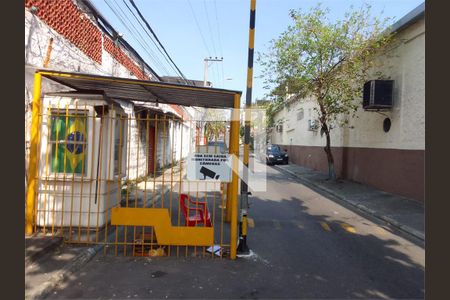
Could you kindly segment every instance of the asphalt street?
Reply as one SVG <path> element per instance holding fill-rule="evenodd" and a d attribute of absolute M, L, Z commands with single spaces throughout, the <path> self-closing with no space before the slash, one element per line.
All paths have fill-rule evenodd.
<path fill-rule="evenodd" d="M 84 267 L 50 295 L 48 299 L 143 299 L 156 298 L 160 299 L 175 298 L 195 299 L 202 298 L 252 299 L 267 298 L 293 298 L 297 299 L 326 298 L 352 299 L 357 298 L 395 298 L 424 299 L 424 283 L 425 253 L 423 248 L 408 241 L 392 232 L 381 224 L 376 224 L 337 204 L 298 182 L 295 178 L 269 167 L 268 174 L 267 191 L 253 193 L 250 202 L 248 244 L 253 252 L 252 256 L 235 260 L 188 257 L 141 258 L 106 255 L 101 251 Z"/>

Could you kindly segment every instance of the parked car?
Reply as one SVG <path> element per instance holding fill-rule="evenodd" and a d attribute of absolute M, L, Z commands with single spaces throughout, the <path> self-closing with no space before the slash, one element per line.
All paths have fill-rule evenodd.
<path fill-rule="evenodd" d="M 282 150 L 279 146 L 275 145 L 268 145 L 266 149 L 266 164 L 268 165 L 281 164 L 288 164 L 289 160 L 289 158 L 287 152 Z"/>

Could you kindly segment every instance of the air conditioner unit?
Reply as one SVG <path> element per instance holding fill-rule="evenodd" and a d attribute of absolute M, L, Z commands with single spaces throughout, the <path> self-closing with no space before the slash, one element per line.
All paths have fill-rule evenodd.
<path fill-rule="evenodd" d="M 310 119 L 308 121 L 308 130 L 311 131 L 315 131 L 319 128 L 319 124 L 318 120 Z"/>
<path fill-rule="evenodd" d="M 393 104 L 393 80 L 372 80 L 364 83 L 363 98 L 363 109 L 369 110 L 372 109 L 388 109 L 392 108 Z"/>

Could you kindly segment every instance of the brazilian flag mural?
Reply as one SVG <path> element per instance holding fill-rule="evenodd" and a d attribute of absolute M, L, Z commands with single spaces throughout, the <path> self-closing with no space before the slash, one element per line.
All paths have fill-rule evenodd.
<path fill-rule="evenodd" d="M 85 159 L 86 145 L 86 138 L 85 117 L 78 117 L 52 116 L 51 121 L 51 131 L 50 140 L 52 143 L 52 159 L 51 161 L 52 171 L 57 173 L 76 174 L 86 173 Z"/>

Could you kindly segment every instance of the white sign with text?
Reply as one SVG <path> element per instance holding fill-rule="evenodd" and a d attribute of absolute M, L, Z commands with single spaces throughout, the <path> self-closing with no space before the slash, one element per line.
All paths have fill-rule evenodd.
<path fill-rule="evenodd" d="M 211 181 L 230 182 L 231 180 L 231 156 L 228 154 L 199 153 L 198 153 L 194 153 L 188 156 L 187 165 L 187 180 L 200 180 Z"/>

